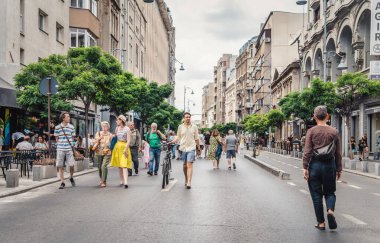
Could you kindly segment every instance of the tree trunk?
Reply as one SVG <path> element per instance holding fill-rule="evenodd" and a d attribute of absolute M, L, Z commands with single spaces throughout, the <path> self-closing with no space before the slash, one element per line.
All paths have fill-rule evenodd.
<path fill-rule="evenodd" d="M 341 142 L 342 146 L 344 149 L 343 154 L 344 156 L 348 156 L 348 152 L 349 150 L 347 145 L 349 140 L 351 136 L 350 118 L 350 115 L 346 115 L 344 116 L 345 128 L 345 133 L 346 137 L 343 137 L 342 135 L 342 140 Z"/>
<path fill-rule="evenodd" d="M 88 118 L 89 104 L 85 104 L 85 139 L 86 137 L 85 144 L 85 157 L 89 156 L 88 155 L 88 141 L 89 143 L 88 138 L 89 140 L 88 133 Z"/>

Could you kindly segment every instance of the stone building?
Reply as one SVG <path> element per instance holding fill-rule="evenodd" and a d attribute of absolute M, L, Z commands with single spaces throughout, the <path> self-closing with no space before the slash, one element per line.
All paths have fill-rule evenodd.
<path fill-rule="evenodd" d="M 218 60 L 217 64 L 214 68 L 214 81 L 215 87 L 214 98 L 215 102 L 214 113 L 214 120 L 216 124 L 224 124 L 225 122 L 226 111 L 225 110 L 225 98 L 226 100 L 225 94 L 226 90 L 227 76 L 230 71 L 234 66 L 236 60 L 236 56 L 229 54 L 223 54 L 223 56 Z"/>
<path fill-rule="evenodd" d="M 253 95 L 253 113 L 258 113 L 265 114 L 274 107 L 271 95 L 271 82 L 273 82 L 275 74 L 278 74 L 285 70 L 289 64 L 298 59 L 298 49 L 297 45 L 289 45 L 292 41 L 299 33 L 302 27 L 303 14 L 274 11 L 269 14 L 266 21 L 262 26 L 260 33 L 255 44 L 255 53 L 251 60 L 249 73 L 252 77 Z"/>
<path fill-rule="evenodd" d="M 3 135 L 5 139 L 5 145 L 9 145 L 10 139 L 10 134 L 16 130 L 17 126 L 21 126 L 21 119 L 27 115 L 32 118 L 32 115 L 26 112 L 19 107 L 16 102 L 16 91 L 14 85 L 14 76 L 25 66 L 48 56 L 53 53 L 60 54 L 66 53 L 69 47 L 69 38 L 67 38 L 69 31 L 69 1 L 25 0 L 2 0 L 0 3 L 0 100 L 0 124 L 1 128 L 5 128 Z"/>
<path fill-rule="evenodd" d="M 211 82 L 203 87 L 202 102 L 202 118 L 201 127 L 206 128 L 211 128 L 215 123 L 214 117 L 215 101 L 215 93 L 214 95 L 215 90 L 215 86 L 214 82 Z"/>
<path fill-rule="evenodd" d="M 303 82 L 307 85 L 313 77 L 319 77 L 323 80 L 325 76 L 327 81 L 335 82 L 342 73 L 349 72 L 361 72 L 369 75 L 370 67 L 370 61 L 379 57 L 370 56 L 370 37 L 371 15 L 371 1 L 367 0 L 358 1 L 354 0 L 342 0 L 338 1 L 328 0 L 326 10 L 322 0 L 310 0 L 308 4 L 307 24 L 304 31 L 303 66 L 304 73 L 305 78 Z M 351 133 L 358 141 L 364 134 L 368 135 L 369 147 L 371 151 L 376 151 L 377 147 L 377 140 L 380 135 L 380 98 L 372 99 L 363 99 L 361 104 L 353 114 L 351 120 Z M 342 142 L 344 151 L 347 151 L 348 138 L 341 118 L 337 117 L 333 121 L 333 125 L 336 126 L 342 135 Z M 324 12 L 327 19 L 326 26 L 327 30 L 326 53 L 327 58 L 323 56 L 324 50 Z M 324 74 L 324 61 L 327 61 L 326 75 Z M 339 63 L 348 68 L 345 70 L 340 70 Z"/>
<path fill-rule="evenodd" d="M 233 67 L 230 71 L 228 75 L 226 86 L 226 90 L 225 95 L 226 98 L 225 103 L 225 108 L 226 112 L 225 123 L 228 123 L 237 122 L 236 115 L 236 69 Z"/>
<path fill-rule="evenodd" d="M 257 39 L 257 35 L 248 41 L 241 47 L 239 51 L 239 55 L 236 60 L 236 118 L 236 122 L 242 122 L 248 115 L 252 114 L 253 108 L 253 94 L 252 77 L 249 73 L 250 65 L 251 60 L 255 52 L 255 44 Z"/>

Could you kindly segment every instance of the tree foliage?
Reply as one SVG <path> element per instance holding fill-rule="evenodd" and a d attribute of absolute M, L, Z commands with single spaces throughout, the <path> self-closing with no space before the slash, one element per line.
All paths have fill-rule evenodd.
<path fill-rule="evenodd" d="M 245 128 L 246 130 L 252 133 L 256 133 L 257 135 L 262 136 L 267 132 L 269 127 L 269 123 L 267 115 L 263 114 L 252 114 L 246 118 L 244 122 Z"/>
<path fill-rule="evenodd" d="M 169 97 L 173 90 L 173 87 L 169 84 L 160 85 L 154 81 L 149 83 L 145 80 L 141 78 L 141 82 L 145 82 L 146 88 L 141 89 L 141 93 L 139 94 L 138 101 L 139 101 L 133 109 L 140 113 L 140 117 L 143 123 L 144 123 L 154 114 L 156 109 L 165 99 Z"/>
<path fill-rule="evenodd" d="M 268 120 L 268 125 L 272 127 L 277 127 L 279 128 L 285 120 L 286 119 L 284 113 L 281 111 L 277 109 L 272 109 L 274 110 L 270 110 L 266 115 Z"/>
<path fill-rule="evenodd" d="M 324 82 L 318 78 L 311 81 L 311 88 L 306 88 L 301 92 L 292 92 L 280 100 L 279 104 L 286 118 L 297 117 L 307 122 L 311 119 L 313 112 L 314 108 L 319 105 L 326 105 L 331 114 L 334 110 L 336 102 L 335 87 L 332 82 Z"/>
<path fill-rule="evenodd" d="M 163 101 L 159 106 L 153 109 L 152 114 L 147 120 L 147 124 L 150 124 L 154 122 L 157 123 L 158 127 L 161 131 L 165 130 L 169 127 L 172 130 L 176 131 L 181 122 L 183 115 L 183 111 L 181 111 L 176 108 L 165 101 Z"/>
<path fill-rule="evenodd" d="M 17 103 L 29 111 L 39 113 L 43 117 L 47 117 L 47 97 L 41 94 L 39 90 L 39 84 L 42 79 L 48 76 L 55 77 L 59 82 L 64 73 L 64 70 L 67 64 L 66 61 L 66 57 L 62 55 L 52 55 L 47 58 L 41 59 L 39 62 L 30 64 L 22 69 L 15 77 L 15 86 L 18 90 L 17 95 Z M 70 111 L 74 106 L 65 99 L 61 93 L 51 96 L 51 109 L 53 114 L 63 110 Z"/>
<path fill-rule="evenodd" d="M 213 131 L 211 130 L 217 129 L 220 133 L 227 134 L 229 130 L 233 130 L 235 132 L 237 129 L 237 124 L 233 122 L 229 122 L 231 123 L 223 124 L 216 124 L 209 129 L 207 130 Z"/>

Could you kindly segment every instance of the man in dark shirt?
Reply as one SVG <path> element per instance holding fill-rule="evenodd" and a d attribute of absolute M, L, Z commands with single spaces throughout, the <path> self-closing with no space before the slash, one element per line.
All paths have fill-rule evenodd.
<path fill-rule="evenodd" d="M 211 136 L 209 131 L 207 131 L 204 136 L 205 142 L 205 154 L 204 158 L 207 158 L 207 154 L 210 146 L 210 136 Z"/>
<path fill-rule="evenodd" d="M 329 118 L 326 106 L 317 106 L 314 111 L 314 118 L 318 125 L 310 129 L 309 129 L 306 135 L 303 162 L 303 172 L 305 180 L 307 180 L 314 207 L 315 212 L 318 224 L 314 226 L 320 230 L 325 230 L 325 223 L 323 203 L 323 195 L 326 201 L 328 223 L 330 229 L 336 229 L 337 225 L 334 214 L 336 198 L 335 194 L 336 188 L 336 180 L 340 179 L 342 171 L 342 166 L 341 145 L 339 135 L 337 130 L 327 125 Z M 316 157 L 313 152 L 317 150 L 335 143 L 335 152 L 333 148 L 330 156 L 324 156 L 326 157 L 330 157 L 333 159 L 321 159 Z"/>

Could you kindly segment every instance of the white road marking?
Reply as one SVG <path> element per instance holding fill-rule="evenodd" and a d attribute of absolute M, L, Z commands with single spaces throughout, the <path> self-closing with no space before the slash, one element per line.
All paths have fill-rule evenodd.
<path fill-rule="evenodd" d="M 296 184 L 292 182 L 288 182 L 286 183 L 292 186 L 296 186 Z"/>
<path fill-rule="evenodd" d="M 361 187 L 353 185 L 347 185 L 349 186 L 356 189 L 361 189 Z"/>
<path fill-rule="evenodd" d="M 351 215 L 345 214 L 343 214 L 341 215 L 350 221 L 358 225 L 366 225 L 368 224 L 358 219 Z"/>
<path fill-rule="evenodd" d="M 303 189 L 302 189 L 299 191 L 305 194 L 309 194 L 309 192 Z"/>
<path fill-rule="evenodd" d="M 380 196 L 380 193 L 372 193 L 373 195 Z"/>
<path fill-rule="evenodd" d="M 161 190 L 161 192 L 169 192 L 178 181 L 177 179 L 174 180 L 169 182 L 169 184 L 166 188 Z"/>
<path fill-rule="evenodd" d="M 298 166 L 294 166 L 295 169 L 299 169 L 299 167 Z"/>

